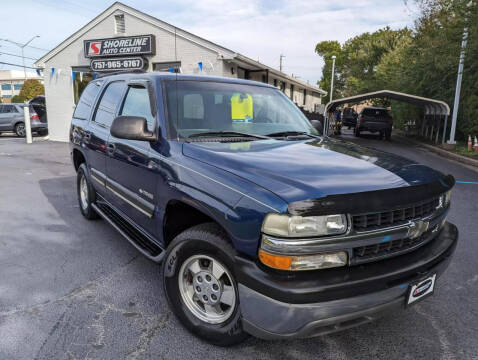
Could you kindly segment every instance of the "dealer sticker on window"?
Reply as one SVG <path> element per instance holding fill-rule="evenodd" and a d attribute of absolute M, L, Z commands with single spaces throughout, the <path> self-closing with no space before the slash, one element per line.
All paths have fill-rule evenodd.
<path fill-rule="evenodd" d="M 407 305 L 410 305 L 421 299 L 433 294 L 435 284 L 436 274 L 435 274 L 417 283 L 413 284 L 410 288 L 407 301 Z"/>

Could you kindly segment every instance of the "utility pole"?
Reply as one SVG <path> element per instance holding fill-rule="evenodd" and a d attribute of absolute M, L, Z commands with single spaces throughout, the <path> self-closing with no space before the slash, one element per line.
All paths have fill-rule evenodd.
<path fill-rule="evenodd" d="M 455 95 L 453 110 L 450 137 L 447 143 L 451 145 L 456 145 L 455 136 L 456 131 L 457 115 L 459 106 L 460 98 L 461 87 L 463 72 L 465 56 L 465 52 L 467 44 L 468 36 L 468 26 L 466 25 L 463 32 L 459 62 Z M 471 7 L 473 5 L 473 1 L 470 1 L 467 5 L 467 7 Z M 465 22 L 469 21 L 466 17 Z M 443 130 L 446 132 L 446 129 Z"/>
<path fill-rule="evenodd" d="M 282 60 L 285 56 L 286 55 L 280 54 L 280 71 L 282 72 L 283 67 L 283 63 Z"/>

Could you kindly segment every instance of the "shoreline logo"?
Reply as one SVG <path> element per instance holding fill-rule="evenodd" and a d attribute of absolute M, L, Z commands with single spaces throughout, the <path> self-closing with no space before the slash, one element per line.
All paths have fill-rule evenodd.
<path fill-rule="evenodd" d="M 95 42 L 90 42 L 89 45 L 88 51 L 88 55 L 96 55 L 100 54 L 101 50 L 101 45 L 103 44 L 99 41 Z"/>

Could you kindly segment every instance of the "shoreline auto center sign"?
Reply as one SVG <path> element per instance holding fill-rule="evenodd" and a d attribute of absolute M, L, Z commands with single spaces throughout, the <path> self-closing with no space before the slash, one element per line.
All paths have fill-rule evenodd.
<path fill-rule="evenodd" d="M 141 69 L 145 67 L 148 62 L 140 56 L 133 55 L 155 55 L 155 36 L 151 35 L 142 35 L 91 40 L 84 40 L 84 57 L 92 59 L 90 66 L 93 71 L 109 71 L 126 70 Z M 120 56 L 124 58 L 109 58 Z"/>

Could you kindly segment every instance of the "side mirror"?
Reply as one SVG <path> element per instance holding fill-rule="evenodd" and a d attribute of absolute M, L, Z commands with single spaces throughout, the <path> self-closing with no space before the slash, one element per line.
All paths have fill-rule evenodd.
<path fill-rule="evenodd" d="M 110 132 L 112 136 L 117 138 L 133 140 L 146 141 L 151 141 L 156 140 L 155 134 L 147 129 L 147 121 L 144 117 L 130 116 L 120 116 L 115 118 L 111 126 Z"/>
<path fill-rule="evenodd" d="M 321 121 L 319 120 L 310 120 L 311 124 L 315 129 L 319 131 L 319 133 L 323 134 L 323 125 Z"/>

